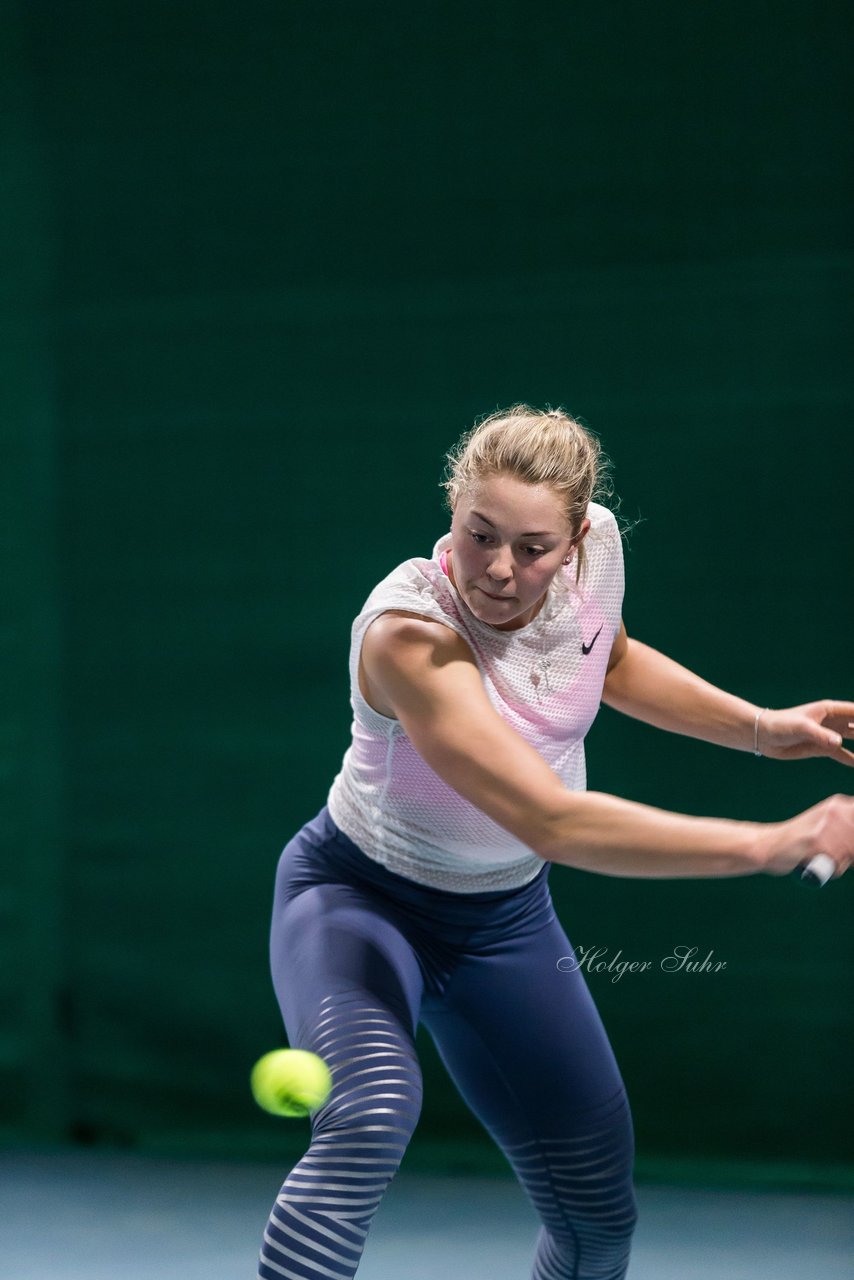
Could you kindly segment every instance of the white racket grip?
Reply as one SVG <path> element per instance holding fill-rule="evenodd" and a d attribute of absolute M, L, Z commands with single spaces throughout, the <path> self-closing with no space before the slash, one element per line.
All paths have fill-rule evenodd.
<path fill-rule="evenodd" d="M 801 879 L 808 884 L 818 887 L 824 886 L 833 875 L 836 869 L 835 861 L 827 854 L 821 853 L 816 855 L 805 865 L 799 868 Z"/>

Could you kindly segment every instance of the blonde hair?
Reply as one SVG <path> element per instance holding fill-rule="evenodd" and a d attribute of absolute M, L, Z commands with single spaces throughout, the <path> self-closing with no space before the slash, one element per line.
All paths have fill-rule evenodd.
<path fill-rule="evenodd" d="M 448 505 L 452 513 L 462 492 L 469 491 L 485 478 L 507 473 L 529 484 L 549 486 L 560 499 L 574 539 L 578 535 L 590 501 L 613 495 L 609 469 L 611 464 L 594 434 L 562 408 L 538 410 L 522 402 L 486 416 L 465 433 L 447 455 L 446 477 L 442 482 Z M 578 546 L 576 581 L 581 577 L 586 561 L 583 540 Z"/>

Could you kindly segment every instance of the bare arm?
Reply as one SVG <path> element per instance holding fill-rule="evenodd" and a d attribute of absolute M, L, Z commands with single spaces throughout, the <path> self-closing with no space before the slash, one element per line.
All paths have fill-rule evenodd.
<path fill-rule="evenodd" d="M 755 715 L 761 708 L 713 686 L 660 652 L 627 635 L 623 624 L 615 642 L 601 700 L 614 709 L 662 729 L 729 747 L 753 750 Z"/>
<path fill-rule="evenodd" d="M 570 792 L 534 749 L 500 718 L 488 699 L 472 653 L 461 637 L 443 625 L 419 618 L 383 615 L 368 628 L 362 648 L 363 665 L 371 686 L 384 708 L 398 719 L 417 751 L 443 780 L 544 859 L 603 874 L 649 878 L 740 876 L 762 871 L 783 874 L 812 854 L 808 832 L 800 841 L 782 831 L 790 824 L 764 824 L 680 815 L 597 792 Z M 854 805 L 847 821 L 854 834 Z"/>
<path fill-rule="evenodd" d="M 716 687 L 663 654 L 628 635 L 622 624 L 613 646 L 601 701 L 610 707 L 659 728 L 731 748 L 752 751 L 757 741 L 760 753 L 781 760 L 825 756 L 850 767 L 854 765 L 854 754 L 843 747 L 842 738 L 851 734 L 854 703 L 823 700 L 788 709 L 766 710 Z M 757 713 L 761 713 L 757 729 Z"/>

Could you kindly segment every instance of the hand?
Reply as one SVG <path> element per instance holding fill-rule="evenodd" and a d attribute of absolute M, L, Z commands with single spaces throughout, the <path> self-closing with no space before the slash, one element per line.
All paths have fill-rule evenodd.
<path fill-rule="evenodd" d="M 789 709 L 765 710 L 760 718 L 758 729 L 758 747 L 761 754 L 770 758 L 786 760 L 826 757 L 854 768 L 854 753 L 842 745 L 842 738 L 854 738 L 854 703 L 822 700 Z"/>
<path fill-rule="evenodd" d="M 828 854 L 835 864 L 834 878 L 841 876 L 849 867 L 854 859 L 854 797 L 834 794 L 791 819 L 779 823 L 767 824 L 760 843 L 764 871 L 774 875 L 784 875 L 807 863 L 818 853 Z"/>

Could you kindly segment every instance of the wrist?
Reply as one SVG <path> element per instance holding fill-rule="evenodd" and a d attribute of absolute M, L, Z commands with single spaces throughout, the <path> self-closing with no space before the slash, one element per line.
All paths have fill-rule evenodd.
<path fill-rule="evenodd" d="M 771 710 L 767 707 L 761 708 L 757 707 L 754 712 L 753 733 L 753 744 L 752 748 L 754 756 L 760 757 L 765 754 L 761 748 L 760 743 L 760 726 L 764 716 Z"/>
<path fill-rule="evenodd" d="M 750 857 L 753 863 L 754 873 L 781 874 L 781 870 L 777 864 L 780 835 L 783 824 L 779 822 L 754 823 L 754 832 L 751 844 Z"/>

